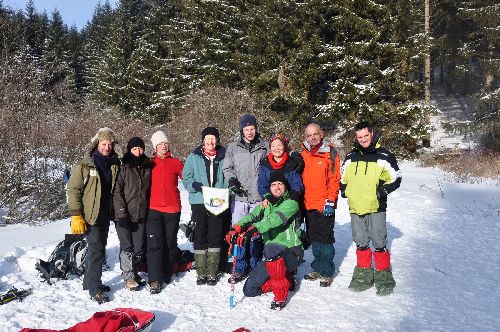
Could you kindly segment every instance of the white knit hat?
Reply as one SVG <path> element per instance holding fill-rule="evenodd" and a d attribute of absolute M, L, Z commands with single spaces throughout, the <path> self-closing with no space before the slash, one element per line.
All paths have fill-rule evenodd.
<path fill-rule="evenodd" d="M 166 135 L 163 131 L 157 131 L 152 135 L 151 140 L 153 147 L 155 150 L 157 145 L 163 142 L 168 143 L 169 143 L 168 137 Z"/>

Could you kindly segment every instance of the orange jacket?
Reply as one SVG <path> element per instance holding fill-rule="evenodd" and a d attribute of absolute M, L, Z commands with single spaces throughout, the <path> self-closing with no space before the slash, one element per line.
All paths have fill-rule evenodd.
<path fill-rule="evenodd" d="M 334 160 L 336 172 L 332 173 L 332 161 L 330 157 L 330 148 L 333 148 L 333 145 L 324 143 L 322 145 L 316 153 L 312 154 L 310 145 L 306 142 L 302 143 L 303 150 L 300 154 L 304 160 L 305 166 L 302 174 L 302 178 L 305 190 L 304 198 L 305 208 L 308 210 L 314 210 L 323 211 L 326 198 L 336 204 L 340 187 L 340 160 L 337 153 Z"/>

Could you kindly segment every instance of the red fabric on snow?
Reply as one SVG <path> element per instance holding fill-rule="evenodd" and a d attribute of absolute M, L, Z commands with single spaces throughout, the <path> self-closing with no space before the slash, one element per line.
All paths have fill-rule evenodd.
<path fill-rule="evenodd" d="M 390 268 L 390 254 L 387 250 L 383 252 L 379 252 L 375 251 L 374 254 L 375 268 L 380 271 L 384 271 Z"/>
<path fill-rule="evenodd" d="M 143 328 L 151 324 L 155 317 L 153 313 L 136 309 L 128 308 L 118 308 L 107 311 L 94 313 L 92 317 L 86 321 L 77 324 L 67 329 L 62 330 L 36 329 L 24 328 L 19 332 L 90 332 L 117 332 L 118 330 L 121 332 L 130 332 L 143 331 Z"/>
<path fill-rule="evenodd" d="M 356 249 L 357 261 L 357 267 L 362 268 L 371 268 L 372 262 L 372 252 L 370 248 L 363 250 Z"/>
<path fill-rule="evenodd" d="M 282 302 L 286 301 L 290 284 L 289 280 L 286 277 L 286 266 L 283 257 L 281 257 L 277 260 L 273 261 L 266 261 L 266 268 L 270 277 L 268 281 L 273 292 L 274 296 L 274 301 L 278 302 Z"/>

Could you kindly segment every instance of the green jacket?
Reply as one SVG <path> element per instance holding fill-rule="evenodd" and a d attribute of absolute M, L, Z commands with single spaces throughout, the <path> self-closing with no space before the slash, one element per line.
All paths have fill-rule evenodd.
<path fill-rule="evenodd" d="M 252 224 L 258 230 L 261 235 L 265 245 L 272 243 L 280 244 L 287 248 L 299 247 L 302 248 L 302 244 L 300 240 L 301 231 L 300 226 L 300 222 L 297 217 L 299 216 L 299 206 L 297 201 L 290 199 L 287 191 L 275 204 L 269 203 L 267 208 L 263 208 L 260 204 L 251 212 L 239 220 L 237 224 L 242 225 Z"/>
<path fill-rule="evenodd" d="M 82 215 L 87 223 L 91 225 L 95 225 L 99 214 L 101 195 L 101 183 L 99 174 L 96 167 L 92 156 L 88 153 L 84 158 L 79 161 L 73 168 L 71 172 L 71 176 L 67 184 L 67 199 L 70 215 Z M 115 153 L 111 159 L 112 182 L 111 193 L 113 193 L 119 172 L 120 162 L 118 157 Z M 113 209 L 112 199 L 110 196 L 110 208 Z M 113 216 L 113 211 L 110 211 L 110 215 Z"/>
<path fill-rule="evenodd" d="M 342 196 L 348 198 L 349 209 L 350 213 L 361 215 L 386 211 L 387 205 L 387 195 L 398 188 L 401 182 L 401 174 L 395 156 L 391 152 L 384 148 L 376 140 L 370 147 L 363 149 L 359 144 L 355 144 L 355 148 L 346 155 L 341 171 L 341 190 Z"/>

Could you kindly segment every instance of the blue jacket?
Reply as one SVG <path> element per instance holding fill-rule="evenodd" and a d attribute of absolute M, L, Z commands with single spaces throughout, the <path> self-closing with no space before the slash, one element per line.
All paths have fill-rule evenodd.
<path fill-rule="evenodd" d="M 261 161 L 259 168 L 258 183 L 258 189 L 259 193 L 263 198 L 270 194 L 270 188 L 269 179 L 272 172 L 279 171 L 285 176 L 290 185 L 290 197 L 298 201 L 302 196 L 304 189 L 301 176 L 295 169 L 295 165 L 289 157 L 284 166 L 278 170 L 274 170 L 267 157 Z"/>
<path fill-rule="evenodd" d="M 182 181 L 185 188 L 189 194 L 189 204 L 204 204 L 202 192 L 197 192 L 192 186 L 193 182 L 200 182 L 203 186 L 219 188 L 228 188 L 227 182 L 224 178 L 223 173 L 223 162 L 225 155 L 225 148 L 221 146 L 218 148 L 216 157 L 214 159 L 214 184 L 209 184 L 209 178 L 210 160 L 203 155 L 202 150 L 202 146 L 198 146 L 187 158 L 182 173 L 183 179 Z"/>

